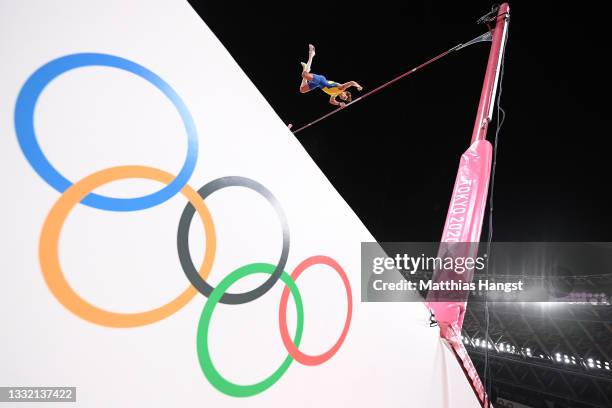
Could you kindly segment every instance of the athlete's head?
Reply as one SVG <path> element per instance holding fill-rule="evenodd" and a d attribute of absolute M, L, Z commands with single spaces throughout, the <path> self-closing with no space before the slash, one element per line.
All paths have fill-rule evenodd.
<path fill-rule="evenodd" d="M 348 91 L 343 91 L 339 96 L 341 100 L 347 103 L 350 103 L 352 100 L 352 96 L 350 92 Z"/>

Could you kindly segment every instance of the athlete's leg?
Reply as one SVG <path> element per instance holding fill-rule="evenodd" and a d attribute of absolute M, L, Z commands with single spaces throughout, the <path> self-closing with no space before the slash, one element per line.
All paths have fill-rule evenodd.
<path fill-rule="evenodd" d="M 302 80 L 300 86 L 300 92 L 303 93 L 309 92 L 311 90 L 306 81 L 310 81 L 314 78 L 310 72 L 313 59 L 315 53 L 315 49 L 313 45 L 309 43 L 309 55 L 307 64 L 302 62 Z"/>
<path fill-rule="evenodd" d="M 315 47 L 311 44 L 309 44 L 309 54 L 308 61 L 306 65 L 304 70 L 308 72 L 310 72 L 313 59 L 315 55 Z"/>
<path fill-rule="evenodd" d="M 301 83 L 299 88 L 301 93 L 305 93 L 310 91 L 312 90 L 309 85 L 308 82 L 313 80 L 313 74 L 309 73 L 310 72 L 303 71 L 302 74 L 302 78 Z"/>
<path fill-rule="evenodd" d="M 303 72 L 304 71 L 309 72 L 311 71 L 311 67 L 314 55 L 315 55 L 315 49 L 313 45 L 309 43 L 309 52 L 308 61 L 307 63 L 301 62 Z"/>

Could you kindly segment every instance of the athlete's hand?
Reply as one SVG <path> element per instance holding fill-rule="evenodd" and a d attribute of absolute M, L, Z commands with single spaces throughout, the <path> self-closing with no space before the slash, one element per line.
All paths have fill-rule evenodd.
<path fill-rule="evenodd" d="M 362 91 L 363 89 L 363 87 L 359 85 L 357 85 L 357 87 L 358 91 Z"/>
<path fill-rule="evenodd" d="M 346 104 L 342 102 L 339 103 L 340 108 L 342 108 L 346 107 Z"/>

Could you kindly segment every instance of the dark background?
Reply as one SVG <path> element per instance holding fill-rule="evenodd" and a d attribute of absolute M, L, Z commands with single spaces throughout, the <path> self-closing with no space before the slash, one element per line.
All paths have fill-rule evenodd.
<path fill-rule="evenodd" d="M 508 115 L 500 134 L 495 188 L 494 241 L 612 241 L 609 195 L 609 159 L 610 115 L 608 111 L 609 37 L 609 12 L 588 2 L 557 3 L 539 2 L 510 2 L 511 16 L 501 103 Z M 379 241 L 432 241 L 440 238 L 460 156 L 469 144 L 490 45 L 481 43 L 449 56 L 297 135 L 298 139 L 357 214 Z M 312 70 L 340 83 L 354 79 L 362 84 L 365 92 L 453 46 L 487 30 L 474 22 L 491 8 L 491 2 L 371 2 L 364 6 L 348 2 L 276 2 L 272 3 L 190 2 L 285 122 L 299 126 L 332 109 L 322 91 L 299 94 L 300 61 L 306 61 L 308 42 L 315 44 L 317 52 Z M 494 122 L 489 129 L 489 140 L 493 140 Z"/>

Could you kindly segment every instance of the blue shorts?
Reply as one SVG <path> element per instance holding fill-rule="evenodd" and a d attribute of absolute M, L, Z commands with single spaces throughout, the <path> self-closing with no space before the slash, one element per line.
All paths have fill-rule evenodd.
<path fill-rule="evenodd" d="M 332 81 L 328 81 L 323 75 L 313 74 L 312 73 L 313 79 L 309 81 L 307 81 L 310 91 L 311 90 L 318 88 L 333 88 L 339 86 L 340 84 Z"/>

